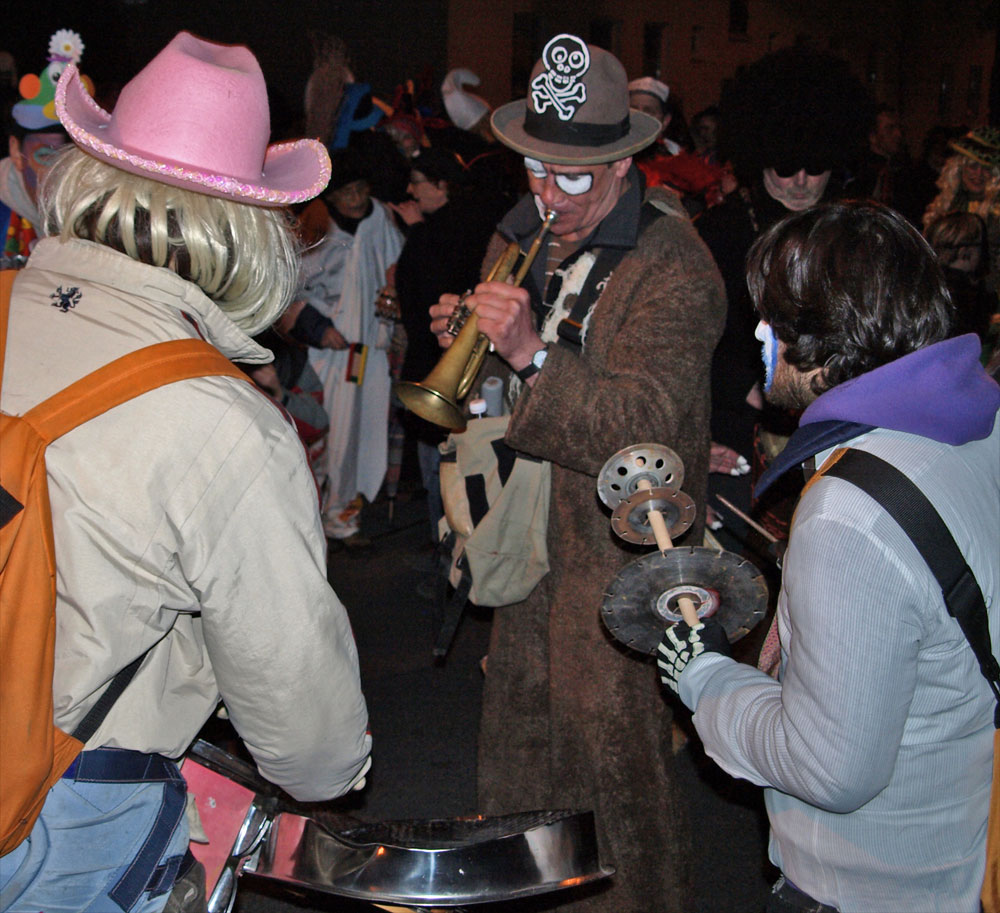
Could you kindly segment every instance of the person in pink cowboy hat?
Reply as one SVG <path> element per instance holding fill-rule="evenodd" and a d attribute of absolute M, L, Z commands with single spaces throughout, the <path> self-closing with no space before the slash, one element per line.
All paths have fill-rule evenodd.
<path fill-rule="evenodd" d="M 54 723 L 72 733 L 106 693 L 121 690 L 72 764 L 55 783 L 29 836 L 0 859 L 0 910 L 163 910 L 182 866 L 188 843 L 184 784 L 175 764 L 221 699 L 262 774 L 302 801 L 328 800 L 363 784 L 371 746 L 353 639 L 344 607 L 326 581 L 325 548 L 314 483 L 294 428 L 267 398 L 238 377 L 208 376 L 175 382 L 140 395 L 67 433 L 48 448 L 46 462 L 57 559 Z M 117 357 L 163 341 L 202 338 L 233 361 L 264 364 L 273 356 L 250 339 L 280 315 L 295 289 L 299 258 L 284 206 L 315 197 L 329 181 L 329 157 L 313 139 L 270 145 L 266 87 L 259 65 L 248 48 L 213 44 L 182 32 L 124 87 L 112 113 L 102 110 L 83 89 L 77 67 L 68 64 L 57 85 L 56 110 L 74 144 L 62 151 L 41 188 L 41 210 L 46 233 L 13 284 L 1 409 L 16 416 Z M 135 673 L 120 689 L 126 667 Z"/>

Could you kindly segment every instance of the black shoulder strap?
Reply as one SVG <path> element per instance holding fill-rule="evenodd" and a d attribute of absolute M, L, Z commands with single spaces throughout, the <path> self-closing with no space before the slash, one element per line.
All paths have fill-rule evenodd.
<path fill-rule="evenodd" d="M 997 701 L 994 723 L 1000 729 L 1000 666 L 993 654 L 984 598 L 980 587 L 948 528 L 926 496 L 908 477 L 895 467 L 871 453 L 850 448 L 822 474 L 843 479 L 863 490 L 886 510 L 910 538 L 930 568 L 940 586 L 948 612 L 957 620 L 976 656 L 980 669 L 990 686 Z"/>
<path fill-rule="evenodd" d="M 104 692 L 70 735 L 85 744 L 95 733 L 138 670 L 146 654 L 142 654 L 116 674 Z"/>
<path fill-rule="evenodd" d="M 621 247 L 603 247 L 598 249 L 597 257 L 584 284 L 572 305 L 570 314 L 559 323 L 557 331 L 560 340 L 569 344 L 569 350 L 578 353 L 582 347 L 582 332 L 584 320 L 599 295 L 596 285 L 608 278 L 630 251 Z M 640 208 L 637 238 L 641 236 L 656 220 L 672 213 L 646 199 Z M 550 306 L 557 299 L 561 286 L 561 278 L 553 276 L 546 293 L 546 303 Z M 560 269 L 565 270 L 580 256 L 592 249 L 583 246 L 560 265 Z"/>

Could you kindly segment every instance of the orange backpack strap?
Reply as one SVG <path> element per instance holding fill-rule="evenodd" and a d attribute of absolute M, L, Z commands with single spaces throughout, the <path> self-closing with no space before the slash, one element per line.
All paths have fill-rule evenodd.
<path fill-rule="evenodd" d="M 50 442 L 70 430 L 124 402 L 156 388 L 176 381 L 211 375 L 229 376 L 249 382 L 249 378 L 216 349 L 202 339 L 190 338 L 159 343 L 129 353 L 87 375 L 31 409 L 22 418 L 33 426 L 44 439 Z M 4 356 L 7 340 L 11 293 L 18 270 L 1 270 L 0 275 L 0 381 L 2 381 Z"/>
<path fill-rule="evenodd" d="M 22 418 L 33 426 L 46 440 L 51 441 L 81 424 L 130 399 L 163 385 L 181 380 L 210 375 L 224 375 L 251 382 L 247 376 L 207 342 L 193 338 L 158 343 L 125 355 L 87 375 L 31 409 Z"/>
<path fill-rule="evenodd" d="M 141 656 L 116 674 L 106 690 L 71 735 L 54 727 L 52 683 L 54 663 L 56 588 L 56 563 L 43 446 L 67 431 L 125 401 L 163 384 L 201 376 L 224 375 L 250 382 L 248 377 L 205 341 L 190 338 L 160 343 L 128 354 L 82 378 L 20 416 L 0 415 L 3 436 L 0 496 L 0 680 L 4 700 L 0 726 L 0 856 L 9 852 L 27 837 L 51 787 L 94 732 L 145 657 Z M 0 271 L 0 367 L 9 336 L 7 328 L 14 274 Z"/>
<path fill-rule="evenodd" d="M 848 452 L 849 448 L 845 447 L 839 447 L 833 451 L 824 463 L 813 474 L 805 484 L 799 495 L 795 510 L 797 511 L 798 507 L 807 491 L 822 478 L 825 473 L 832 467 Z M 794 512 L 792 522 L 794 523 Z"/>
<path fill-rule="evenodd" d="M 8 318 L 13 285 L 18 271 L 11 269 L 0 270 L 0 381 L 2 381 L 7 338 Z"/>
<path fill-rule="evenodd" d="M 815 472 L 806 483 L 800 494 L 800 501 L 803 495 L 833 466 L 846 454 L 849 448 L 845 447 L 841 447 L 834 450 L 827 459 Z"/>

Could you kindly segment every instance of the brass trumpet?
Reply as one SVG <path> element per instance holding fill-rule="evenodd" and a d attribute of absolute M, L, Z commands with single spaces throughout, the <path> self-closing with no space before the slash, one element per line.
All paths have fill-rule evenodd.
<path fill-rule="evenodd" d="M 464 306 L 464 295 L 449 321 L 449 332 L 456 336 L 452 344 L 443 354 L 435 367 L 422 382 L 403 381 L 395 384 L 395 392 L 406 408 L 422 418 L 442 427 L 457 431 L 465 430 L 466 422 L 460 402 L 468 395 L 490 346 L 489 338 L 478 332 L 477 315 Z M 541 228 L 527 252 L 522 253 L 518 242 L 512 242 L 492 267 L 485 281 L 503 281 L 517 287 L 523 282 L 557 214 L 554 210 L 547 210 Z M 520 256 L 521 261 L 515 274 L 514 269 Z"/>

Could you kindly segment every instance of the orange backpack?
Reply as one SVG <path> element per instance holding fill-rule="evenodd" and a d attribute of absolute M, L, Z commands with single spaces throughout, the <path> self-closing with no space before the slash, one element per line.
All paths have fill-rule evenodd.
<path fill-rule="evenodd" d="M 0 673 L 0 857 L 26 839 L 50 790 L 97 728 L 144 658 L 140 657 L 115 677 L 97 704 L 71 735 L 57 729 L 53 721 L 53 676 L 56 621 L 55 554 L 44 458 L 47 445 L 67 432 L 119 404 L 164 384 L 200 376 L 227 375 L 247 381 L 247 377 L 209 344 L 197 338 L 165 342 L 130 353 L 97 370 L 19 416 L 0 413 Z M 16 271 L 0 271 L 0 381 L 6 347 L 10 298 Z"/>

